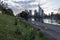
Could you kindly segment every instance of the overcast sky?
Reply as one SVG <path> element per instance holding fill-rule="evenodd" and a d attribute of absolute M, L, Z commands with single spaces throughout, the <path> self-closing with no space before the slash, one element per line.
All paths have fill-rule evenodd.
<path fill-rule="evenodd" d="M 38 3 L 40 3 L 40 5 L 46 14 L 47 14 L 53 11 L 56 12 L 57 12 L 57 10 L 60 6 L 60 0 L 1 0 L 3 1 L 7 3 L 8 3 L 9 7 L 13 9 L 14 13 L 16 14 L 26 9 L 28 10 L 29 9 L 33 9 L 31 10 L 38 9 L 37 6 L 38 8 Z"/>

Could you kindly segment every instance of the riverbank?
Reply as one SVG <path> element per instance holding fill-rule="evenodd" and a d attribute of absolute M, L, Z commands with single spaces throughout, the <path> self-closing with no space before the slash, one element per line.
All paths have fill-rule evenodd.
<path fill-rule="evenodd" d="M 48 36 L 48 38 L 52 39 L 51 40 L 55 39 L 53 40 L 60 40 L 60 26 L 58 25 L 49 24 L 36 22 L 32 22 L 34 23 L 30 23 L 34 25 L 32 26 L 38 29 L 40 29 L 40 31 L 44 33 L 47 37 Z M 46 34 L 47 34 L 47 35 L 46 35 Z"/>
<path fill-rule="evenodd" d="M 38 29 L 33 28 L 28 22 L 22 19 L 17 18 L 19 17 L 16 18 L 17 17 L 7 15 L 3 14 L 5 15 L 0 15 L 0 40 L 47 40 L 47 38 L 42 34 L 44 33 L 39 32 Z M 17 19 L 18 21 L 17 20 L 17 25 L 13 25 L 15 24 L 15 18 Z"/>

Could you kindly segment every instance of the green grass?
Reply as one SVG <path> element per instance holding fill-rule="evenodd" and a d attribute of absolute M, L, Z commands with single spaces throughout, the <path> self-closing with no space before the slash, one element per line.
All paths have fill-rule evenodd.
<path fill-rule="evenodd" d="M 4 15 L 6 14 L 2 15 L 0 13 L 0 40 L 47 40 L 47 38 L 40 32 L 36 29 L 32 27 L 29 23 L 24 20 L 17 18 L 18 22 L 17 26 L 14 25 L 15 19 L 15 17 L 14 16 Z"/>

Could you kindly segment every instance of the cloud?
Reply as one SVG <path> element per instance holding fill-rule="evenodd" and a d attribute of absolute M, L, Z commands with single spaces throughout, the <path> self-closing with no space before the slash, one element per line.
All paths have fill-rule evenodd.
<path fill-rule="evenodd" d="M 38 0 L 11 0 L 7 1 L 4 1 L 9 4 L 9 7 L 13 9 L 13 10 L 16 14 L 21 10 L 29 9 L 33 9 L 37 8 L 39 3 L 41 4 L 39 5 L 43 8 L 41 9 L 44 9 L 45 13 L 51 12 L 52 11 L 51 7 L 52 9 L 51 4 L 53 4 L 47 1 L 49 0 L 40 0 L 42 1 Z"/>
<path fill-rule="evenodd" d="M 7 1 L 5 0 L 5 2 L 12 6 L 18 6 L 16 5 L 20 6 L 27 7 L 27 8 L 36 7 L 38 6 L 39 0 L 9 0 Z M 43 1 L 44 1 L 45 0 L 43 0 Z M 42 1 L 41 2 L 42 4 Z M 45 4 L 45 3 L 44 2 L 44 4 Z"/>
<path fill-rule="evenodd" d="M 30 0 L 26 1 L 28 0 L 22 1 L 24 0 L 20 0 L 18 1 L 14 1 L 12 2 L 19 3 L 28 3 L 35 2 L 35 0 Z"/>

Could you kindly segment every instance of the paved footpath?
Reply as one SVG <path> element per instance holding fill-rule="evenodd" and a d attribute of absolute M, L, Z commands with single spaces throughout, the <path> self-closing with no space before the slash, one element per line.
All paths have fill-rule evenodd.
<path fill-rule="evenodd" d="M 41 33 L 42 31 L 45 35 L 46 36 L 50 38 L 50 40 L 60 40 L 60 26 L 56 25 L 48 24 L 36 22 L 32 22 L 32 24 L 31 24 L 33 27 L 41 30 Z"/>

